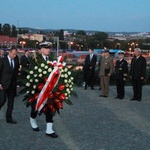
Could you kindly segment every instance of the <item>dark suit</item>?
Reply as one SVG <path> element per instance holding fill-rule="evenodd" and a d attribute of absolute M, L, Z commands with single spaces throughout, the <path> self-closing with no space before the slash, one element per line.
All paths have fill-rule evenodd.
<path fill-rule="evenodd" d="M 124 90 L 124 86 L 125 80 L 127 77 L 128 69 L 128 65 L 126 60 L 124 59 L 120 60 L 118 60 L 116 61 L 115 70 L 116 88 L 117 86 L 117 98 L 123 99 L 124 97 L 124 92 L 125 94 Z"/>
<path fill-rule="evenodd" d="M 91 54 L 87 55 L 85 59 L 85 63 L 83 67 L 84 75 L 84 79 L 86 84 L 85 85 L 85 89 L 88 87 L 86 86 L 90 84 L 91 85 L 91 89 L 93 89 L 93 82 L 95 71 L 95 67 L 97 59 L 97 56 L 93 54 L 93 56 L 91 60 L 90 59 L 90 55 Z"/>
<path fill-rule="evenodd" d="M 50 122 L 52 123 L 53 121 L 53 114 L 50 109 L 49 110 L 48 108 L 46 112 L 44 112 L 46 117 L 46 121 L 47 123 Z M 37 113 L 39 112 L 35 111 L 35 103 L 32 103 L 31 106 L 31 115 L 30 113 L 31 118 L 35 119 L 37 117 Z M 41 54 L 40 56 L 39 54 L 39 59 L 43 59 L 43 61 L 46 61 Z M 49 56 L 47 60 L 50 60 L 50 58 Z M 38 62 L 38 57 L 37 60 Z"/>
<path fill-rule="evenodd" d="M 134 92 L 133 98 L 139 100 L 141 100 L 142 96 L 142 84 L 143 80 L 141 80 L 141 77 L 144 77 L 145 79 L 146 69 L 146 59 L 142 56 L 140 54 L 139 58 L 133 57 L 131 63 L 130 75 L 132 80 L 133 88 L 133 94 Z"/>
<path fill-rule="evenodd" d="M 4 90 L 0 90 L 0 108 L 5 104 L 6 100 L 6 98 L 8 98 L 8 102 L 6 114 L 6 119 L 12 119 L 12 113 L 14 102 L 14 98 L 16 94 L 16 85 L 18 73 L 18 63 L 16 59 L 14 59 L 14 67 L 11 71 L 10 63 L 8 58 L 7 56 L 5 57 L 0 59 L 0 84 L 2 85 L 3 89 Z"/>
<path fill-rule="evenodd" d="M 30 65 L 29 59 L 26 55 L 22 55 L 24 56 L 21 56 L 20 60 L 20 64 L 22 67 L 21 72 L 21 76 L 20 74 L 21 78 L 27 77 L 25 76 L 27 75 L 26 71 L 22 70 L 25 69 L 29 68 L 29 63 Z"/>

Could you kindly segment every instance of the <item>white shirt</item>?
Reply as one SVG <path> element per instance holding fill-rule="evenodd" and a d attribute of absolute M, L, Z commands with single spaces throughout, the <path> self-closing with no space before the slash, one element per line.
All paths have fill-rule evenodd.
<path fill-rule="evenodd" d="M 8 56 L 10 55 L 6 56 L 8 57 L 9 63 L 11 67 L 11 61 L 12 59 L 13 69 L 14 67 L 14 60 L 13 59 Z"/>
<path fill-rule="evenodd" d="M 90 54 L 90 60 L 92 60 L 93 54 Z"/>
<path fill-rule="evenodd" d="M 47 56 L 44 56 L 42 53 L 42 56 L 46 62 L 48 60 L 45 58 L 50 58 Z"/>

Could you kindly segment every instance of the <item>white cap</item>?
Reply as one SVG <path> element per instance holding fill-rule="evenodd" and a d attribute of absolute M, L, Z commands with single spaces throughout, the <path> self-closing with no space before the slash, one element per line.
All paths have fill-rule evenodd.
<path fill-rule="evenodd" d="M 118 54 L 124 54 L 126 53 L 122 50 L 120 50 L 119 49 Z"/>
<path fill-rule="evenodd" d="M 47 41 L 40 43 L 39 45 L 42 49 L 42 47 L 45 48 L 50 48 L 52 44 L 51 42 L 45 42 Z"/>

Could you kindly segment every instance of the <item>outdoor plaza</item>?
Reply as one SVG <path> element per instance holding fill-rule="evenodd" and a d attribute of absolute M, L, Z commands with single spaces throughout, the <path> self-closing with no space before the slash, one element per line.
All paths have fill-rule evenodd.
<path fill-rule="evenodd" d="M 58 113 L 54 118 L 54 127 L 57 134 L 59 138 L 53 139 L 45 135 L 45 118 L 43 114 L 36 119 L 39 125 L 40 131 L 38 132 L 33 131 L 31 127 L 29 122 L 30 114 L 30 108 L 26 108 L 24 102 L 22 102 L 23 96 L 17 96 L 15 100 L 13 115 L 14 119 L 18 122 L 16 125 L 6 123 L 5 116 L 6 104 L 0 111 L 0 150 L 66 150 L 150 150 L 150 103 L 149 96 L 150 86 L 146 85 L 143 88 L 143 96 L 141 102 L 128 100 L 133 96 L 132 86 L 126 86 L 125 89 L 126 91 L 125 98 L 122 100 L 113 99 L 116 95 L 116 86 L 110 86 L 110 93 L 108 98 L 99 97 L 100 91 L 98 86 L 92 91 L 89 87 L 86 91 L 82 86 L 75 87 L 75 91 L 78 93 L 78 97 L 72 97 L 70 98 L 73 104 L 72 106 L 65 104 L 63 110 L 60 110 L 60 116 Z"/>

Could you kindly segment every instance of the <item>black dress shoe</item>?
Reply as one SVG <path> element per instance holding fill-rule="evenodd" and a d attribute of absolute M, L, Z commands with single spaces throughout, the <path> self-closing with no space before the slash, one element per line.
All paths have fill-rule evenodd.
<path fill-rule="evenodd" d="M 87 85 L 85 85 L 85 90 L 87 90 Z"/>
<path fill-rule="evenodd" d="M 38 127 L 36 128 L 31 128 L 35 131 L 40 131 Z"/>
<path fill-rule="evenodd" d="M 7 123 L 13 124 L 17 124 L 17 122 L 12 119 L 7 119 Z"/>
<path fill-rule="evenodd" d="M 120 97 L 116 96 L 115 99 L 118 99 Z"/>
<path fill-rule="evenodd" d="M 131 98 L 130 101 L 134 101 L 138 99 L 135 98 Z"/>
<path fill-rule="evenodd" d="M 141 100 L 142 99 L 138 99 L 136 100 L 140 102 Z"/>
<path fill-rule="evenodd" d="M 104 95 L 103 97 L 107 98 L 109 96 Z"/>
<path fill-rule="evenodd" d="M 47 136 L 49 136 L 53 138 L 57 138 L 58 136 L 54 133 L 50 134 L 46 133 Z"/>
<path fill-rule="evenodd" d="M 99 95 L 99 97 L 104 97 L 104 95 Z"/>

